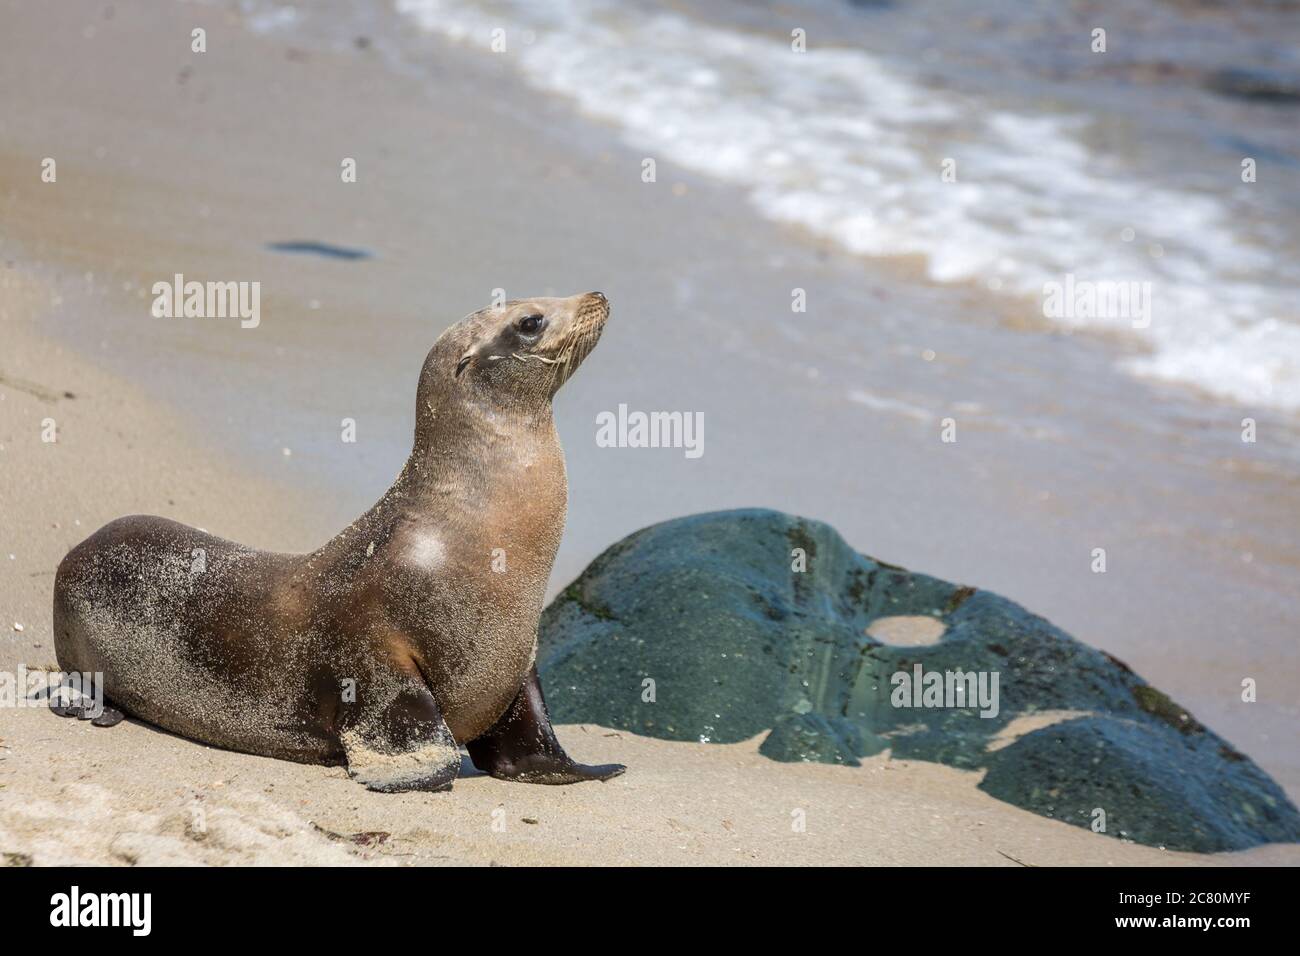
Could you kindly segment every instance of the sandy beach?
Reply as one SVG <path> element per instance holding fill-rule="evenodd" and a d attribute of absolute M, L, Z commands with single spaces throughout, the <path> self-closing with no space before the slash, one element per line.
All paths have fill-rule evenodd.
<path fill-rule="evenodd" d="M 440 331 L 503 288 L 513 295 L 605 290 L 615 311 L 600 347 L 556 405 L 570 479 L 569 523 L 550 587 L 557 593 L 612 541 L 660 519 L 717 508 L 762 505 L 825 519 L 864 552 L 1007 595 L 1130 665 L 1250 756 L 1298 801 L 1300 470 L 1288 459 L 1297 427 L 1284 412 L 1214 403 L 1187 389 L 1139 382 L 1112 369 L 1112 356 L 1134 344 L 1049 330 L 973 285 L 933 286 L 907 260 L 865 262 L 799 230 L 755 218 L 739 189 L 663 161 L 654 188 L 639 181 L 641 155 L 611 127 L 527 86 L 506 60 L 330 4 L 337 32 L 263 30 L 238 3 L 0 3 L 0 341 L 0 671 L 54 666 L 50 608 L 53 571 L 69 548 L 115 516 L 158 513 L 261 548 L 298 552 L 315 548 L 384 493 L 409 449 L 418 363 Z M 34 706 L 0 711 L 0 853 L 10 864 L 142 864 L 1193 865 L 1300 864 L 1296 844 L 1205 857 L 1126 843 L 1016 809 L 976 789 L 980 774 L 880 755 L 857 767 L 775 763 L 745 744 L 673 743 L 585 724 L 559 728 L 577 759 L 627 763 L 628 774 L 607 783 L 553 788 L 504 783 L 476 773 L 467 759 L 451 793 L 384 795 L 363 790 L 342 769 L 301 765 L 207 748 L 133 721 L 102 730 Z M 594 415 L 618 407 L 703 409 L 709 442 L 703 458 L 604 450 L 592 440 Z M 261 324 L 151 317 L 151 285 L 174 274 L 261 281 Z M 354 261 L 268 252 L 268 243 L 315 240 L 367 253 Z M 790 289 L 806 286 L 818 303 L 798 326 L 789 322 Z M 939 420 L 963 414 L 960 451 L 936 441 Z M 1240 419 L 1257 417 L 1264 448 L 1241 445 Z M 1107 547 L 1112 571 L 1090 573 L 1090 553 Z M 1259 702 L 1241 703 L 1242 677 L 1259 679 Z M 865 333 L 848 337 L 838 317 L 862 314 Z M 190 52 L 194 26 L 207 29 L 207 53 Z M 359 441 L 339 442 L 340 421 L 355 419 Z M 357 183 L 339 180 L 344 159 L 356 159 Z M 57 182 L 41 181 L 44 158 L 57 159 Z"/>
<path fill-rule="evenodd" d="M 1268 865 L 1300 863 L 1300 848 L 1284 845 L 1213 856 L 1168 852 L 1106 838 L 1016 809 L 976 790 L 979 775 L 932 764 L 875 758 L 856 768 L 774 762 L 757 754 L 757 740 L 735 745 L 672 743 L 581 724 L 559 728 L 564 744 L 582 761 L 625 761 L 628 775 L 604 784 L 549 788 L 501 782 L 477 773 L 467 759 L 453 792 L 438 794 L 376 794 L 349 780 L 344 769 L 294 764 L 206 747 L 132 721 L 105 730 L 56 716 L 37 703 L 5 712 L 0 739 L 0 852 L 8 865 L 491 865 L 1058 865 Z M 119 512 L 153 511 L 266 545 L 306 547 L 303 516 L 284 485 L 233 472 L 218 458 L 191 445 L 185 428 L 134 388 L 34 335 L 49 292 L 10 271 L 3 286 L 5 339 L 19 346 L 4 370 L 5 541 L 33 543 L 0 563 L 7 630 L 0 669 L 53 667 L 48 606 L 53 569 L 70 543 Z M 60 440 L 38 455 L 13 453 L 46 416 L 59 422 Z"/>

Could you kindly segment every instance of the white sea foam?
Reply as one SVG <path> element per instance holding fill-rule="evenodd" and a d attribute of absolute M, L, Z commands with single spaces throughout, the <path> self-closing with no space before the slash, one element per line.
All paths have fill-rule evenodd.
<path fill-rule="evenodd" d="M 819 45 L 824 38 L 809 36 L 807 53 L 796 53 L 785 39 L 718 28 L 675 14 L 630 10 L 625 4 L 587 0 L 561 5 L 502 2 L 453 3 L 442 0 L 398 0 L 397 7 L 423 29 L 489 48 L 496 32 L 527 81 L 542 89 L 570 97 L 585 114 L 619 125 L 629 143 L 656 156 L 748 187 L 753 204 L 767 217 L 811 230 L 864 257 L 919 255 L 935 282 L 977 282 L 993 291 L 1041 303 L 1045 285 L 1069 274 L 1090 282 L 1151 283 L 1150 326 L 1136 329 L 1130 316 L 1072 315 L 1056 320 L 1076 327 L 1107 328 L 1142 337 L 1149 354 L 1123 363 L 1138 374 L 1193 384 L 1239 402 L 1300 411 L 1300 298 L 1294 282 L 1277 282 L 1275 257 L 1235 229 L 1228 207 L 1217 196 L 1137 181 L 1116 161 L 1087 149 L 1080 137 L 1089 121 L 1078 116 L 1021 114 L 993 109 L 962 92 L 930 90 L 863 51 Z M 957 182 L 941 181 L 942 162 L 956 159 Z"/>
<path fill-rule="evenodd" d="M 291 28 L 301 21 L 301 12 L 292 6 L 278 4 L 252 5 L 244 1 L 245 24 L 255 33 L 271 33 Z"/>

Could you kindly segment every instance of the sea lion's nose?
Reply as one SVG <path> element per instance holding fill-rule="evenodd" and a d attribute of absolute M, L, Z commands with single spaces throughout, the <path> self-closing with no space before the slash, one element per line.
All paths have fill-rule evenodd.
<path fill-rule="evenodd" d="M 607 304 L 608 301 L 606 296 L 602 292 L 596 291 L 588 292 L 588 296 L 597 299 L 601 302 Z"/>

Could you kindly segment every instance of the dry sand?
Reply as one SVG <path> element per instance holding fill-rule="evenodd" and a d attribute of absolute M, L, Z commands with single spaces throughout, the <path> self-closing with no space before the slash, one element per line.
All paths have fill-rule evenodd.
<path fill-rule="evenodd" d="M 758 739 L 731 746 L 665 742 L 591 726 L 562 726 L 560 734 L 575 757 L 588 762 L 624 761 L 629 773 L 606 784 L 548 787 L 504 783 L 475 773 L 469 761 L 451 793 L 386 795 L 367 792 L 338 768 L 306 766 L 209 748 L 132 721 L 102 730 L 36 706 L 4 711 L 0 731 L 0 852 L 10 864 L 618 864 L 975 864 L 979 865 L 1300 863 L 1300 847 L 1272 847 L 1211 857 L 1167 852 L 1130 844 L 1020 811 L 976 790 L 980 775 L 931 764 L 874 758 L 860 768 L 776 763 L 757 754 Z M 118 513 L 153 511 L 261 545 L 302 548 L 312 544 L 290 488 L 232 472 L 227 463 L 194 446 L 192 433 L 132 388 L 33 333 L 51 293 L 40 283 L 10 268 L 0 284 L 5 355 L 0 371 L 0 468 L 0 584 L 5 618 L 0 670 L 51 665 L 50 592 L 54 569 L 69 545 Z M 40 442 L 43 419 L 57 422 L 58 442 Z"/>
<path fill-rule="evenodd" d="M 1021 811 L 978 792 L 979 774 L 876 757 L 859 768 L 775 763 L 757 755 L 757 740 L 735 745 L 670 743 L 589 726 L 560 728 L 561 739 L 581 761 L 624 761 L 629 773 L 606 784 L 553 788 L 503 783 L 466 771 L 451 793 L 384 795 L 367 792 L 338 769 L 299 765 L 211 749 L 133 722 L 101 730 L 34 707 L 0 711 L 0 853 L 8 863 L 407 864 L 980 864 L 987 865 L 1300 863 L 1300 847 L 1271 847 L 1210 858 L 1131 845 Z M 19 227 L 5 237 L 0 286 L 0 671 L 53 664 L 50 610 L 53 571 L 68 548 L 112 517 L 137 511 L 165 515 L 256 546 L 288 550 L 312 549 L 335 530 L 336 509 L 274 437 L 274 408 L 266 412 L 267 457 L 257 468 L 219 453 L 184 413 L 164 407 L 148 390 L 84 357 L 98 343 L 79 341 L 77 355 L 58 344 L 97 315 L 147 322 L 142 288 L 163 266 L 246 275 L 186 245 L 187 224 L 205 208 L 250 223 L 248 235 L 275 239 L 264 209 L 276 181 L 232 174 L 216 186 L 189 175 L 182 158 L 223 142 L 238 154 L 240 130 L 195 128 L 188 146 L 165 134 L 130 142 L 103 115 L 158 131 L 180 125 L 135 113 L 143 98 L 97 103 L 62 89 L 66 73 L 24 74 L 13 56 L 3 86 L 48 82 L 27 92 L 65 106 L 45 122 L 39 110 L 18 111 L 0 127 L 0 186 Z M 266 84 L 266 54 L 284 49 L 244 35 L 233 6 L 203 7 L 227 79 L 221 86 L 168 73 L 183 114 L 185 97 L 224 99 L 227 105 L 293 97 Z M 296 291 L 278 305 L 305 317 L 309 293 L 325 300 L 314 320 L 353 341 L 362 359 L 374 345 L 369 328 L 339 322 L 365 295 L 307 267 L 307 280 L 284 265 L 277 288 Z M 294 340 L 270 327 L 265 350 L 212 343 L 169 328 L 159 364 L 184 347 L 273 375 Z M 323 94 L 301 108 L 325 123 L 333 96 L 373 96 L 382 75 L 317 57 L 309 85 Z M 37 24 L 65 45 L 79 41 L 88 19 L 83 6 L 7 4 L 0 16 L 20 35 Z M 116 2 L 115 23 L 186 38 L 194 15 L 184 7 Z M 32 157 L 62 155 L 59 191 L 42 193 Z M 100 141 L 127 155 L 108 175 L 91 160 Z M 147 90 L 149 63 L 130 55 L 114 61 Z M 91 75 L 106 55 L 89 47 L 67 70 Z M 390 282 L 400 274 L 400 264 L 377 263 L 367 282 Z M 245 85 L 232 87 L 230 62 L 243 57 Z M 53 418 L 58 442 L 41 441 L 44 420 Z M 231 159 L 244 172 L 259 168 L 256 155 Z M 313 212 L 305 205 L 294 213 L 312 235 Z M 384 88 L 388 97 L 415 97 L 411 90 Z M 341 142 L 314 151 L 347 154 Z M 136 158 L 152 175 L 132 176 Z M 159 372 L 141 364 L 141 380 Z"/>

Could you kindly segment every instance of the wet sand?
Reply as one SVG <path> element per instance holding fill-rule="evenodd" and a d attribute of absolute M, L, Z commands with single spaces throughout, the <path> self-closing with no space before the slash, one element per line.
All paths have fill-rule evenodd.
<path fill-rule="evenodd" d="M 435 44 L 412 48 L 370 23 L 364 50 L 250 35 L 232 7 L 125 3 L 75 9 L 5 3 L 0 82 L 7 98 L 0 135 L 4 355 L 0 359 L 0 579 L 3 668 L 52 662 L 48 587 L 63 551 L 106 520 L 136 511 L 164 514 L 264 548 L 311 549 L 381 495 L 407 454 L 419 361 L 439 331 L 504 287 L 511 296 L 603 289 L 615 306 L 608 332 L 556 409 L 570 464 L 570 521 L 551 587 L 558 590 L 607 544 L 650 522 L 710 508 L 762 505 L 829 520 L 858 548 L 892 562 L 999 591 L 1127 662 L 1251 756 L 1300 799 L 1300 759 L 1295 748 L 1300 482 L 1280 451 L 1292 426 L 1261 415 L 1261 449 L 1239 442 L 1241 412 L 1120 378 L 1109 367 L 1115 345 L 1045 332 L 972 290 L 935 289 L 914 281 L 905 264 L 865 264 L 754 218 L 735 192 L 660 164 L 658 184 L 640 183 L 640 158 L 610 132 L 523 88 L 498 58 Z M 102 807 L 105 833 L 131 813 L 152 814 L 138 829 L 180 842 L 143 850 L 207 860 L 272 859 L 279 850 L 336 859 L 340 842 L 283 836 L 314 823 L 337 834 L 386 829 L 410 844 L 396 861 L 730 862 L 751 852 L 755 862 L 1006 862 L 1142 862 L 1183 857 L 1121 844 L 1010 808 L 974 790 L 977 777 L 937 766 L 873 762 L 859 769 L 771 764 L 746 745 L 723 747 L 608 738 L 597 727 L 563 733 L 582 759 L 620 756 L 634 771 L 608 786 L 545 791 L 471 778 L 450 795 L 385 797 L 364 792 L 340 772 L 214 751 L 134 725 L 103 731 L 23 710 L 0 729 L 0 850 L 68 860 L 75 847 L 42 844 L 29 810 L 74 817 L 78 806 Z M 262 324 L 152 318 L 149 287 L 174 275 L 262 282 Z M 595 447 L 594 416 L 618 407 L 704 411 L 706 454 Z M 241 822 L 215 851 L 177 831 L 196 790 Z M 356 261 L 270 252 L 265 245 L 303 239 L 372 251 Z M 830 812 L 835 824 L 786 839 L 792 793 Z M 248 823 L 275 816 L 230 801 L 252 793 L 300 822 Z M 90 859 L 123 859 L 98 835 L 82 833 Z M 200 20 L 208 29 L 208 54 L 191 54 L 188 31 Z M 809 289 L 810 312 L 791 317 L 790 289 Z M 939 442 L 939 419 L 958 415 L 957 444 Z M 420 54 L 431 81 L 393 66 Z M 1240 702 L 1240 681 L 1259 679 L 1259 703 Z M 59 443 L 39 442 L 44 417 L 59 421 Z M 1090 572 L 1092 548 L 1108 548 L 1108 573 Z M 40 182 L 44 156 L 58 158 L 58 183 Z M 358 159 L 358 183 L 340 182 L 342 158 Z M 505 835 L 488 826 L 498 802 L 508 809 Z M 341 419 L 358 421 L 358 442 L 339 441 Z"/>

